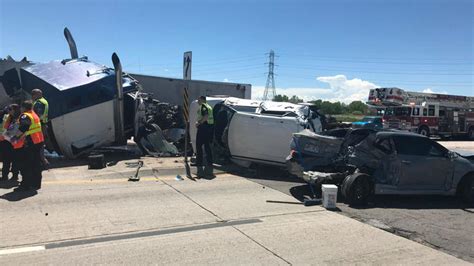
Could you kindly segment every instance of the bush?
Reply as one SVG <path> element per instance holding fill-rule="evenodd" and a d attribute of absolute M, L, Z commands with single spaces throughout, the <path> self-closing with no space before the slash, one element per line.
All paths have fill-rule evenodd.
<path fill-rule="evenodd" d="M 352 114 L 355 115 L 363 115 L 362 111 L 353 111 Z"/>

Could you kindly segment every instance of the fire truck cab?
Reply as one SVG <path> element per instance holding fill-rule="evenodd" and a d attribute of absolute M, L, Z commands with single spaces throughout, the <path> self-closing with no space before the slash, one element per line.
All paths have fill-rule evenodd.
<path fill-rule="evenodd" d="M 368 104 L 377 109 L 383 108 L 384 112 L 383 114 L 384 128 L 404 130 L 421 134 L 426 136 L 437 135 L 443 138 L 447 138 L 455 136 L 467 136 L 469 139 L 474 140 L 474 97 L 451 95 L 427 93 L 413 92 L 405 91 L 398 88 L 378 88 L 370 91 L 369 95 Z"/>

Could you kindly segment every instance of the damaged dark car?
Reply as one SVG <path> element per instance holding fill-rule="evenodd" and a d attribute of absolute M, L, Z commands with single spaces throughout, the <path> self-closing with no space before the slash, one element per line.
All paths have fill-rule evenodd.
<path fill-rule="evenodd" d="M 384 131 L 378 132 L 368 129 L 337 129 L 318 134 L 308 131 L 304 131 L 294 134 L 291 146 L 292 151 L 287 160 L 288 171 L 309 183 L 318 187 L 323 184 L 335 184 L 339 186 L 341 194 L 350 205 L 364 205 L 372 195 L 390 194 L 403 195 L 445 195 L 450 196 L 457 195 L 469 204 L 473 204 L 474 192 L 474 156 L 462 156 L 456 152 L 450 151 L 435 141 L 421 135 L 396 131 Z"/>

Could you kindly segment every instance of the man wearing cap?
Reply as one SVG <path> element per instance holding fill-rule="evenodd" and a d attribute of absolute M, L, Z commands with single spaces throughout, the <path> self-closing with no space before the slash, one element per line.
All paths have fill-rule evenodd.
<path fill-rule="evenodd" d="M 211 106 L 207 103 L 205 95 L 198 98 L 198 103 L 199 105 L 197 113 L 198 117 L 198 121 L 196 123 L 197 130 L 196 141 L 196 155 L 197 175 L 199 178 L 204 177 L 213 177 L 213 162 L 212 153 L 210 145 L 211 141 L 213 137 L 213 124 L 214 126 L 213 110 Z M 206 164 L 203 163 L 203 145 L 205 150 L 206 156 Z"/>

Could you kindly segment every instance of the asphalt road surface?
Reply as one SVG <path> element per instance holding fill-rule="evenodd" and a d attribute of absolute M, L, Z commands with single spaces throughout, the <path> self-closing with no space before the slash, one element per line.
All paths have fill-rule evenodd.
<path fill-rule="evenodd" d="M 455 197 L 429 196 L 377 196 L 369 205 L 363 208 L 352 208 L 339 200 L 338 207 L 341 214 L 404 237 L 474 263 L 474 208 L 468 208 Z M 283 171 L 265 167 L 259 167 L 252 175 L 248 175 L 248 178 L 260 184 L 275 189 L 292 196 L 301 201 L 312 193 L 304 182 L 286 175 Z M 463 154 L 474 154 L 474 142 L 453 141 L 449 142 L 439 142 L 447 147 Z"/>

